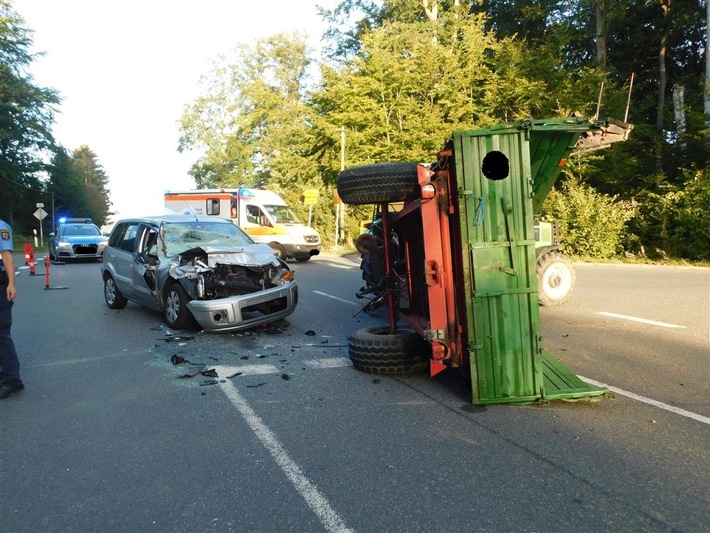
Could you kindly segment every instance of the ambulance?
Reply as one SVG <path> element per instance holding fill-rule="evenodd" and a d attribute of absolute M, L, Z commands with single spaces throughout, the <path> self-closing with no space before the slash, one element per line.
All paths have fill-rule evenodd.
<path fill-rule="evenodd" d="M 299 262 L 306 262 L 313 256 L 319 254 L 321 244 L 318 232 L 309 226 L 303 224 L 282 198 L 272 191 L 258 189 L 240 188 L 228 189 L 202 189 L 183 191 L 166 191 L 164 195 L 165 209 L 175 213 L 187 213 L 199 216 L 211 216 L 230 219 L 256 242 L 270 245 L 277 256 L 284 259 L 293 258 Z"/>

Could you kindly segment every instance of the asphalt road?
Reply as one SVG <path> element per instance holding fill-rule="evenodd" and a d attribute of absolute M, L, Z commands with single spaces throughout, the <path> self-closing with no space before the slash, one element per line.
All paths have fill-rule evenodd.
<path fill-rule="evenodd" d="M 543 406 L 471 406 L 469 392 L 456 372 L 436 376 L 377 377 L 355 371 L 347 362 L 347 336 L 358 328 L 385 322 L 384 310 L 351 318 L 358 308 L 353 293 L 361 283 L 356 259 L 320 256 L 305 264 L 293 264 L 302 291 L 298 308 L 285 324 L 245 333 L 169 335 L 159 314 L 130 303 L 126 309 L 112 312 L 104 304 L 97 263 L 51 266 L 50 288 L 46 290 L 43 264 L 34 278 L 22 271 L 12 333 L 19 350 L 26 390 L 0 403 L 0 532 L 344 531 L 480 531 L 503 532 L 536 531 L 705 531 L 710 520 L 710 269 L 579 265 L 577 290 L 566 306 L 542 310 L 543 345 L 582 376 L 613 386 L 616 398 L 592 403 L 553 403 Z M 192 367 L 172 364 L 173 355 L 215 369 L 219 377 L 182 378 Z"/>

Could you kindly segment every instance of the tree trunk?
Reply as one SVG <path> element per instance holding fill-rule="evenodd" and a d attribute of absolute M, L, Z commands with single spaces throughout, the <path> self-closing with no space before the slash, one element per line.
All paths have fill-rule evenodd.
<path fill-rule="evenodd" d="M 606 68 L 607 60 L 607 23 L 606 21 L 609 8 L 607 4 L 607 0 L 594 0 L 595 10 L 596 32 L 596 53 L 597 65 L 602 68 Z"/>
<path fill-rule="evenodd" d="M 673 89 L 673 101 L 674 117 L 676 124 L 676 130 L 677 140 L 680 144 L 680 151 L 684 160 L 687 153 L 687 144 L 685 139 L 686 127 L 686 120 L 684 100 L 684 95 L 685 87 L 681 85 L 675 85 Z"/>
<path fill-rule="evenodd" d="M 659 64 L 657 114 L 656 128 L 659 133 L 662 133 L 664 125 L 664 118 L 665 96 L 667 84 L 666 58 L 668 35 L 670 27 L 670 8 L 671 0 L 660 0 L 661 7 L 663 11 L 663 18 L 662 31 L 660 40 L 658 60 Z"/>
<path fill-rule="evenodd" d="M 431 21 L 437 20 L 438 16 L 438 0 L 432 0 L 432 4 L 431 8 L 429 0 L 422 0 L 422 4 L 424 8 L 427 18 Z"/>
<path fill-rule="evenodd" d="M 659 175 L 659 179 L 662 174 L 663 166 L 663 150 L 664 142 L 663 138 L 664 120 L 665 96 L 667 84 L 666 57 L 668 35 L 670 28 L 670 18 L 671 0 L 659 0 L 663 12 L 662 29 L 660 40 L 658 59 L 659 64 L 658 81 L 658 89 L 657 112 L 656 128 L 657 132 L 656 141 L 656 169 Z"/>
<path fill-rule="evenodd" d="M 710 37 L 710 1 L 706 2 L 707 7 L 706 20 L 706 69 L 704 101 L 704 108 L 706 128 L 710 130 Z M 710 134 L 706 135 L 706 140 L 710 141 Z"/>

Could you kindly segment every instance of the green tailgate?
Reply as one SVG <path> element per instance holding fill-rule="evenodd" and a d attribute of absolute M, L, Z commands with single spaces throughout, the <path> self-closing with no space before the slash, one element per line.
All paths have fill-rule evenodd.
<path fill-rule="evenodd" d="M 453 135 L 462 244 L 467 247 L 463 252 L 465 294 L 472 295 L 466 301 L 473 403 L 519 403 L 560 399 L 594 398 L 606 393 L 605 389 L 588 386 L 570 370 L 541 348 L 533 216 L 559 175 L 560 165 L 579 145 L 579 138 L 592 139 L 599 126 L 575 118 L 535 122 L 529 121 L 489 129 L 458 132 Z M 492 166 L 501 171 L 505 165 L 500 154 L 506 156 L 509 173 L 504 179 L 488 179 L 482 169 Z"/>

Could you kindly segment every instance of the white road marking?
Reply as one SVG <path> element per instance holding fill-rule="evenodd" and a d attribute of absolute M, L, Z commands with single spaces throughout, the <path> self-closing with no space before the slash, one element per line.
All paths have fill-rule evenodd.
<path fill-rule="evenodd" d="M 341 357 L 335 357 L 333 358 L 325 358 L 321 359 L 305 360 L 304 364 L 309 367 L 315 369 L 338 368 L 345 367 L 349 367 L 353 365 L 349 358 Z"/>
<path fill-rule="evenodd" d="M 646 319 L 614 313 L 608 312 L 599 312 L 596 314 L 608 317 L 621 319 L 651 325 L 668 328 L 683 329 L 688 328 L 685 326 Z"/>
<path fill-rule="evenodd" d="M 273 374 L 281 372 L 276 366 L 267 363 L 265 364 L 257 364 L 234 366 L 219 365 L 211 366 L 210 367 L 216 370 L 219 377 L 224 378 L 231 376 L 237 373 L 240 375 L 256 375 Z"/>
<path fill-rule="evenodd" d="M 653 406 L 693 419 L 702 423 L 710 425 L 710 418 L 679 408 L 675 407 L 653 399 L 649 398 L 612 386 L 602 383 L 592 379 L 581 376 L 579 376 L 583 381 L 599 387 L 606 387 L 611 391 L 616 393 Z"/>
<path fill-rule="evenodd" d="M 252 409 L 236 388 L 233 383 L 228 380 L 219 384 L 224 393 L 240 413 L 251 429 L 277 463 L 292 484 L 321 522 L 327 531 L 343 533 L 351 532 L 340 515 L 333 509 L 326 498 L 319 492 L 317 488 L 304 474 L 300 466 L 292 460 L 285 449 L 276 436 L 256 413 Z"/>
<path fill-rule="evenodd" d="M 338 297 L 319 291 L 314 290 L 313 292 L 320 295 L 345 303 L 356 306 L 360 306 L 361 304 L 347 300 Z"/>

